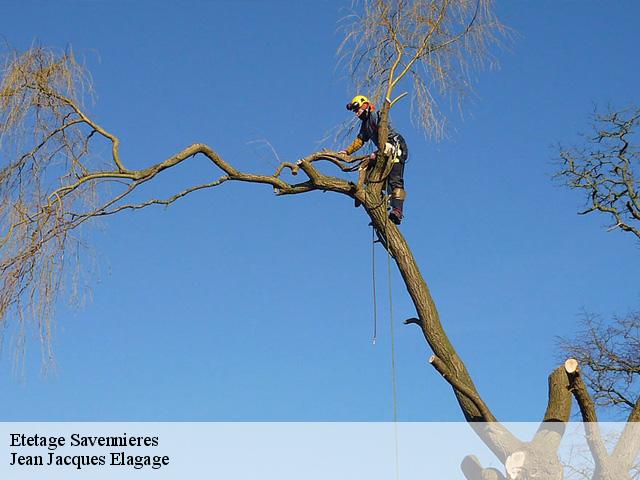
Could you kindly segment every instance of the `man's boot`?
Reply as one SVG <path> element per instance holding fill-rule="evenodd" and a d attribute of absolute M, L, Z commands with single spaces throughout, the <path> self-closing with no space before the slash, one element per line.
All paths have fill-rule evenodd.
<path fill-rule="evenodd" d="M 403 204 L 406 197 L 406 193 L 404 189 L 400 188 L 394 188 L 392 192 L 390 201 L 391 211 L 389 215 L 389 219 L 395 224 L 398 225 L 401 223 L 403 216 Z"/>

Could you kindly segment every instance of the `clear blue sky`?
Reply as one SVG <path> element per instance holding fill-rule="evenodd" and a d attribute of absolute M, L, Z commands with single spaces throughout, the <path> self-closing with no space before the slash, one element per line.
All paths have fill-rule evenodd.
<path fill-rule="evenodd" d="M 77 313 L 60 305 L 55 338 L 57 371 L 41 375 L 37 340 L 29 341 L 26 374 L 13 376 L 10 350 L 5 347 L 0 364 L 0 419 L 5 420 L 318 420 L 390 420 L 391 395 L 385 255 L 378 250 L 380 339 L 371 346 L 371 247 L 366 215 L 345 198 L 319 193 L 293 198 L 275 198 L 268 187 L 227 183 L 221 188 L 196 194 L 168 209 L 151 209 L 110 218 L 91 236 L 99 259 L 99 280 L 92 283 L 93 300 Z M 547 375 L 558 363 L 555 336 L 572 334 L 582 308 L 606 315 L 639 306 L 638 246 L 629 235 L 605 232 L 603 218 L 576 216 L 582 198 L 553 184 L 550 178 L 556 142 L 573 143 L 587 126 L 594 104 L 622 106 L 638 101 L 640 5 L 631 1 L 502 1 L 497 13 L 516 33 L 511 48 L 498 54 L 502 68 L 477 74 L 476 97 L 466 104 L 464 120 L 453 111 L 448 139 L 438 143 L 428 140 L 410 123 L 405 105 L 393 112 L 393 123 L 409 142 L 407 220 L 402 226 L 434 295 L 446 329 L 491 408 L 501 419 L 534 421 L 541 418 L 545 407 Z M 0 34 L 21 50 L 36 41 L 48 46 L 73 46 L 92 72 L 97 97 L 91 111 L 99 122 L 121 137 L 123 161 L 136 168 L 159 161 L 195 141 L 206 142 L 241 169 L 270 172 L 277 160 L 258 140 L 268 140 L 283 160 L 294 160 L 329 144 L 319 142 L 327 131 L 348 117 L 343 105 L 355 93 L 335 65 L 335 51 L 341 39 L 336 24 L 352 1 L 68 2 L 4 2 Z M 400 420 L 462 420 L 450 388 L 427 363 L 430 353 L 417 328 L 399 325 L 415 312 L 395 273 L 393 282 Z M 149 195 L 164 195 L 217 174 L 201 158 L 149 185 Z"/>

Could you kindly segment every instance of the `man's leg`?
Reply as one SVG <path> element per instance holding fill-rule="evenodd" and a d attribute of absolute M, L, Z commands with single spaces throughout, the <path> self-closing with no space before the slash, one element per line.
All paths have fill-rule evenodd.
<path fill-rule="evenodd" d="M 391 210 L 389 217 L 397 226 L 401 223 L 403 216 L 403 206 L 406 195 L 404 188 L 404 182 L 403 178 L 404 168 L 404 162 L 398 161 L 393 166 L 388 178 L 388 182 L 390 193 L 390 202 Z"/>

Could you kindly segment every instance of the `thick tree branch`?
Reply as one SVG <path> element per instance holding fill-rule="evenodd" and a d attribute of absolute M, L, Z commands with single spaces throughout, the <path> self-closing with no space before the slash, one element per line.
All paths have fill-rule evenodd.
<path fill-rule="evenodd" d="M 578 362 L 574 359 L 568 359 L 565 363 L 565 370 L 568 377 L 571 390 L 578 403 L 585 429 L 587 443 L 597 465 L 606 465 L 609 457 L 599 429 L 595 406 L 583 381 L 580 375 Z"/>
<path fill-rule="evenodd" d="M 560 366 L 553 371 L 549 376 L 548 381 L 548 399 L 547 406 L 542 423 L 532 441 L 532 444 L 549 450 L 554 452 L 558 450 L 561 441 L 565 431 L 565 427 L 570 418 L 572 399 L 569 387 L 569 382 L 564 367 Z"/>
<path fill-rule="evenodd" d="M 547 408 L 544 415 L 543 422 L 557 422 L 564 423 L 568 421 L 570 417 L 571 405 L 571 395 L 569 382 L 566 375 L 564 366 L 560 366 L 549 375 L 548 382 L 548 401 Z"/>

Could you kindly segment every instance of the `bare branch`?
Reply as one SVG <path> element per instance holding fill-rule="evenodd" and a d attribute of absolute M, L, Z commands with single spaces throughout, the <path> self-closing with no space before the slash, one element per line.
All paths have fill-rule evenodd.
<path fill-rule="evenodd" d="M 317 190 L 338 192 L 352 197 L 357 193 L 349 180 L 326 175 L 317 168 L 315 162 L 326 161 L 345 173 L 355 168 L 349 161 L 358 161 L 330 151 L 314 153 L 295 163 L 282 162 L 271 175 L 243 172 L 224 160 L 209 146 L 197 142 L 164 160 L 140 170 L 127 169 L 120 156 L 118 138 L 89 116 L 82 104 L 83 92 L 90 88 L 88 77 L 70 52 L 60 53 L 37 46 L 21 54 L 10 52 L 0 80 L 0 148 L 8 161 L 0 170 L 0 324 L 5 325 L 11 313 L 15 315 L 17 332 L 26 331 L 21 325 L 26 321 L 34 321 L 44 340 L 47 352 L 54 302 L 68 274 L 71 260 L 77 257 L 84 244 L 80 227 L 93 219 L 153 205 L 168 205 L 194 192 L 218 186 L 230 180 L 269 185 L 277 195 L 293 195 Z M 127 204 L 124 200 L 140 186 L 196 155 L 204 155 L 222 175 L 218 179 L 191 186 L 165 199 L 155 198 Z M 111 143 L 111 156 L 107 166 L 92 153 L 97 140 Z M 298 184 L 287 181 L 285 173 L 296 175 L 301 169 L 308 178 Z M 107 187 L 114 182 L 120 187 L 114 192 Z"/>
<path fill-rule="evenodd" d="M 166 199 L 152 199 L 139 204 L 133 204 L 121 205 L 114 209 L 109 210 L 102 208 L 97 212 L 93 214 L 96 216 L 102 216 L 111 215 L 127 209 L 135 210 L 144 208 L 151 205 L 161 205 L 168 206 L 177 200 L 182 198 L 193 192 L 218 186 L 230 178 L 227 176 L 221 176 L 218 180 L 204 184 L 188 188 Z"/>
<path fill-rule="evenodd" d="M 570 188 L 584 192 L 588 206 L 579 214 L 586 214 L 600 211 L 613 220 L 610 230 L 617 229 L 631 233 L 640 239 L 640 178 L 638 170 L 640 163 L 636 130 L 640 121 L 640 108 L 630 108 L 625 110 L 609 112 L 595 115 L 592 135 L 586 138 L 583 146 L 566 149 L 560 148 L 560 169 L 554 176 Z"/>

